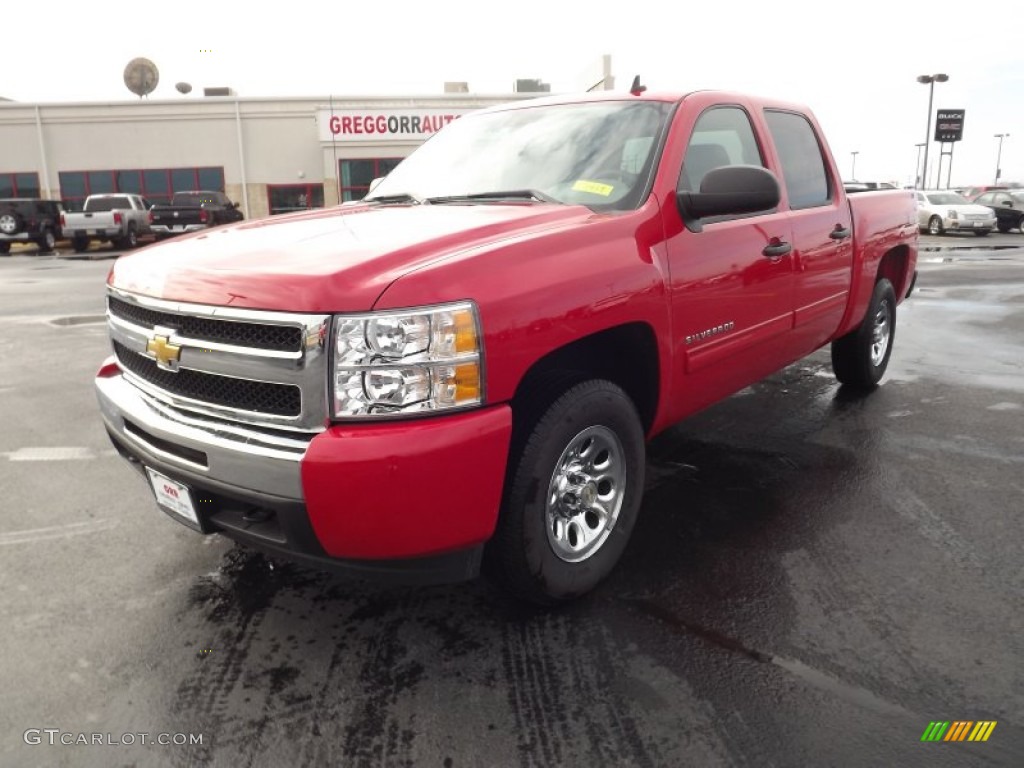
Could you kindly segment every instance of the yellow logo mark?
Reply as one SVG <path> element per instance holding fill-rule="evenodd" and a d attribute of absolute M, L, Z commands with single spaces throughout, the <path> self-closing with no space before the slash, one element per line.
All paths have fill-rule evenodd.
<path fill-rule="evenodd" d="M 181 346 L 170 344 L 169 337 L 156 335 L 147 342 L 146 350 L 156 361 L 158 366 L 164 369 L 173 370 L 171 363 L 180 360 Z"/>

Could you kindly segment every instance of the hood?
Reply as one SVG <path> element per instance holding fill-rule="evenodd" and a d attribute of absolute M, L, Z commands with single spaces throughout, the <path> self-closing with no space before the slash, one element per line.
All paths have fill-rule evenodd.
<path fill-rule="evenodd" d="M 120 258 L 112 268 L 108 283 L 120 289 L 167 300 L 256 309 L 316 312 L 366 311 L 390 284 L 410 271 L 463 251 L 537 231 L 580 223 L 597 216 L 586 207 L 572 206 L 507 203 L 379 206 L 363 205 L 343 206 L 240 223 L 168 240 Z"/>

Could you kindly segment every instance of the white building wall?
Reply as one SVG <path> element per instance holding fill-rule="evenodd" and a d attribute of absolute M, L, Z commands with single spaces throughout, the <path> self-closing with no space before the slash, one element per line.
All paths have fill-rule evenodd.
<path fill-rule="evenodd" d="M 337 203 L 337 159 L 404 157 L 419 145 L 420 140 L 373 140 L 334 143 L 322 140 L 317 121 L 319 113 L 332 104 L 337 109 L 396 110 L 430 108 L 469 110 L 524 98 L 523 94 L 488 96 L 446 94 L 442 96 L 342 98 L 334 97 L 239 99 L 228 97 L 101 103 L 24 104 L 17 102 L 0 102 L 0 173 L 38 173 L 44 197 L 60 198 L 59 172 L 214 166 L 224 167 L 226 193 L 234 200 L 248 199 L 250 217 L 267 214 L 267 184 L 323 183 L 325 206 Z M 238 148 L 240 122 L 242 151 Z"/>

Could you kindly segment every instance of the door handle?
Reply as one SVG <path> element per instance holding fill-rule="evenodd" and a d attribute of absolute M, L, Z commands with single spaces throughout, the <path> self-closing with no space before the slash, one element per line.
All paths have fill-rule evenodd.
<path fill-rule="evenodd" d="M 835 229 L 829 235 L 832 240 L 841 240 L 846 239 L 851 236 L 851 231 L 849 227 L 844 228 L 840 225 L 836 225 Z"/>
<path fill-rule="evenodd" d="M 793 247 L 787 242 L 773 239 L 772 243 L 764 247 L 762 254 L 771 259 L 777 259 L 791 252 Z"/>

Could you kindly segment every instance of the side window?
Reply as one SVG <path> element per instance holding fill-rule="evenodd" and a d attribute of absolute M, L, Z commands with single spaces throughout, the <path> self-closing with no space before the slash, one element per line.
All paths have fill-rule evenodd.
<path fill-rule="evenodd" d="M 766 110 L 765 117 L 779 155 L 790 207 L 794 209 L 808 208 L 826 204 L 832 199 L 828 175 L 820 146 L 810 123 L 804 116 L 794 113 Z"/>
<path fill-rule="evenodd" d="M 1008 194 L 1002 193 L 997 196 L 996 201 L 996 205 L 1005 206 L 1012 201 Z"/>
<path fill-rule="evenodd" d="M 920 193 L 916 193 L 916 199 L 919 204 L 923 204 L 926 202 L 925 199 L 924 195 Z"/>
<path fill-rule="evenodd" d="M 974 202 L 978 204 L 987 205 L 993 204 L 993 198 L 994 196 L 990 193 L 985 193 L 987 194 L 980 195 Z"/>
<path fill-rule="evenodd" d="M 765 167 L 748 115 L 740 107 L 714 107 L 703 113 L 698 119 L 689 142 L 677 186 L 678 191 L 699 192 L 701 181 L 708 172 L 717 168 L 735 165 L 756 165 Z"/>

